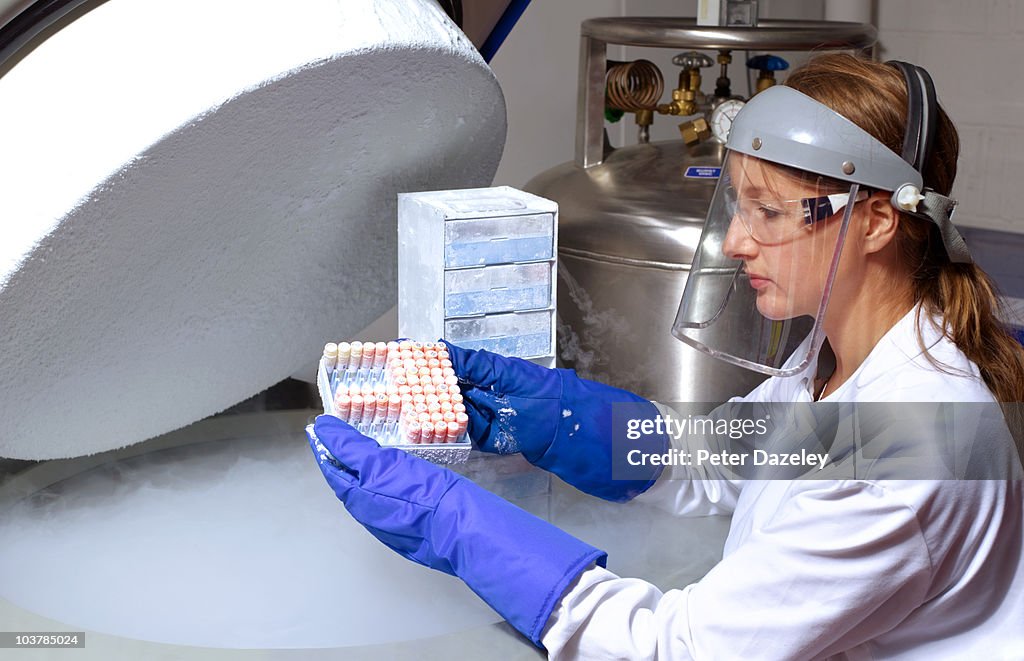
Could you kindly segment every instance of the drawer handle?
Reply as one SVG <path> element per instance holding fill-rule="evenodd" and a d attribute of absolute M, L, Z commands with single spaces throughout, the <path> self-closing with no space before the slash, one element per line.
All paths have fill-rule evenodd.
<path fill-rule="evenodd" d="M 504 291 L 510 289 L 506 286 L 496 286 L 490 288 L 490 291 Z"/>
<path fill-rule="evenodd" d="M 508 241 L 510 237 L 504 236 L 506 237 L 495 237 L 490 239 L 489 241 L 491 242 Z"/>

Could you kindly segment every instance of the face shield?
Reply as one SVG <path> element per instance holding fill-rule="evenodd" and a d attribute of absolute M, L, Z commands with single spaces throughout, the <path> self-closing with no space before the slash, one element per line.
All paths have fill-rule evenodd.
<path fill-rule="evenodd" d="M 805 369 L 825 340 L 824 323 L 836 283 L 844 243 L 858 204 L 874 190 L 892 191 L 892 204 L 904 212 L 912 211 L 898 205 L 899 191 L 921 190 L 921 175 L 908 163 L 862 129 L 824 105 L 789 87 L 772 87 L 754 97 L 738 115 L 731 130 L 722 171 L 697 248 L 672 331 L 677 338 L 706 353 L 739 366 L 775 376 L 791 376 Z M 922 210 L 942 207 L 946 213 L 927 218 L 955 235 L 948 217 L 953 203 L 943 206 L 934 191 L 924 191 L 934 203 L 922 205 Z M 951 259 L 962 262 L 964 254 L 947 242 Z"/>
<path fill-rule="evenodd" d="M 785 377 L 803 370 L 824 339 L 822 326 L 854 203 L 868 197 L 855 183 L 845 185 L 814 174 L 786 168 L 732 151 L 727 156 L 692 265 L 673 330 L 676 337 L 718 358 L 751 369 Z M 804 346 L 799 356 L 792 353 L 802 342 Z"/>

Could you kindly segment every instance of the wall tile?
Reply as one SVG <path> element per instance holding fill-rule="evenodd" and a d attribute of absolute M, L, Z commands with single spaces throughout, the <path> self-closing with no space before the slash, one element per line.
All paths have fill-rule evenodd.
<path fill-rule="evenodd" d="M 918 63 L 927 68 L 934 78 L 940 99 L 956 121 L 980 124 L 1024 126 L 1024 120 L 1019 115 L 1021 105 L 1024 101 L 1024 89 L 1019 85 L 1021 42 L 1011 38 L 990 38 L 973 35 L 963 35 L 958 38 L 956 48 L 951 47 L 948 39 L 935 35 L 920 42 Z"/>
<path fill-rule="evenodd" d="M 898 31 L 908 31 L 913 29 L 913 9 L 911 3 L 906 0 L 877 0 L 876 22 L 880 29 L 883 25 L 887 30 Z"/>
<path fill-rule="evenodd" d="M 1024 218 L 1020 211 L 1020 202 L 1021 174 L 1024 170 L 1024 129 L 1020 128 L 1010 129 L 996 128 L 989 131 L 988 157 L 970 174 L 983 180 L 982 188 L 985 199 L 980 207 L 983 214 L 1002 220 L 1019 231 L 1024 231 Z"/>
<path fill-rule="evenodd" d="M 977 170 L 980 165 L 987 162 L 988 129 L 982 126 L 968 125 L 957 126 L 961 144 L 960 156 L 957 166 L 957 176 L 953 191 L 953 197 L 959 201 L 955 217 L 957 223 L 965 222 L 968 224 L 980 217 L 998 215 L 997 205 L 987 205 L 983 190 L 984 178 L 978 176 Z"/>
<path fill-rule="evenodd" d="M 931 33 L 986 34 L 988 27 L 988 10 L 991 0 L 880 0 L 879 5 L 898 4 L 905 4 L 910 6 L 910 14 L 907 18 L 908 22 L 904 29 Z"/>
<path fill-rule="evenodd" d="M 987 33 L 994 36 L 1012 34 L 1020 29 L 1016 22 L 1023 16 L 1019 9 L 1021 3 L 1017 0 L 988 0 L 987 5 L 988 24 Z"/>
<path fill-rule="evenodd" d="M 917 63 L 920 59 L 920 50 L 921 44 L 925 37 L 918 33 L 892 29 L 882 30 L 880 23 L 878 42 L 876 46 L 876 54 L 879 60 L 885 61 L 896 59 Z"/>

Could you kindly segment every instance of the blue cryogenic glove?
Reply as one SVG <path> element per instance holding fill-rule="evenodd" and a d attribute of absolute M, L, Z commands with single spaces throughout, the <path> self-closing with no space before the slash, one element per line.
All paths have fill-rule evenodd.
<path fill-rule="evenodd" d="M 460 475 L 394 448 L 383 448 L 338 418 L 322 414 L 306 431 L 323 475 L 350 514 L 380 541 L 410 560 L 458 577 L 517 629 L 539 646 L 541 634 L 558 600 L 572 581 L 593 563 L 604 566 L 608 555 L 493 494 Z"/>
<path fill-rule="evenodd" d="M 650 488 L 661 473 L 662 465 L 630 468 L 630 479 L 613 480 L 613 461 L 622 468 L 627 451 L 636 449 L 645 454 L 664 454 L 669 446 L 668 436 L 662 433 L 646 434 L 627 442 L 622 431 L 613 449 L 612 404 L 619 404 L 620 416 L 653 421 L 660 413 L 651 402 L 627 391 L 580 378 L 571 370 L 546 368 L 522 359 L 505 357 L 488 351 L 463 349 L 446 342 L 455 373 L 460 382 L 469 418 L 469 435 L 481 450 L 502 454 L 520 452 L 531 463 L 553 473 L 583 492 L 612 501 L 629 500 Z"/>

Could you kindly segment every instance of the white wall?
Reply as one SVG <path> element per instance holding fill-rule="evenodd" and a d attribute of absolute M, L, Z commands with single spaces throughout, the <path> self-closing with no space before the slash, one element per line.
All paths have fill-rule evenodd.
<path fill-rule="evenodd" d="M 552 166 L 574 158 L 575 126 L 580 23 L 588 17 L 622 15 L 623 0 L 533 0 L 495 56 L 491 64 L 505 95 L 508 112 L 508 133 L 504 154 L 495 178 L 495 185 L 521 186 L 536 174 Z"/>
<path fill-rule="evenodd" d="M 961 201 L 955 217 L 958 224 L 1024 232 L 1024 224 L 1019 213 L 1019 182 L 1024 166 L 1024 91 L 1021 73 L 1022 38 L 1024 34 L 1024 3 L 1016 0 L 878 0 L 877 13 L 882 59 L 906 59 L 927 68 L 934 78 L 939 100 L 957 125 L 962 142 L 955 196 Z"/>

